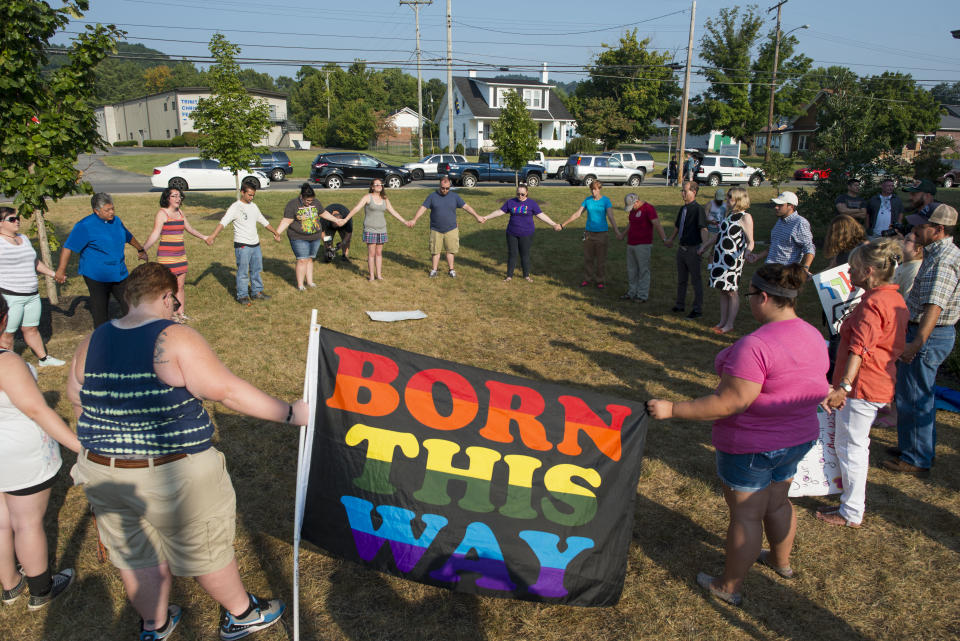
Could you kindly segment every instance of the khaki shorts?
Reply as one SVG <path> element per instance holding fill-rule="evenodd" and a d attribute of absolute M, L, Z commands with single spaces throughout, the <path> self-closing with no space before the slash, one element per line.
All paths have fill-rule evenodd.
<path fill-rule="evenodd" d="M 429 247 L 431 255 L 437 255 L 443 253 L 447 253 L 456 254 L 459 250 L 459 231 L 457 227 L 447 232 L 440 232 L 430 229 Z"/>
<path fill-rule="evenodd" d="M 119 569 L 138 569 L 154 567 L 166 560 L 172 574 L 178 576 L 201 576 L 222 569 L 234 558 L 235 515 L 235 495 L 222 453 L 212 447 L 202 452 L 162 466 L 132 469 L 115 468 L 90 462 L 81 454 L 72 473 L 76 482 L 82 485 L 94 512 L 101 540 L 110 553 L 111 562 Z"/>

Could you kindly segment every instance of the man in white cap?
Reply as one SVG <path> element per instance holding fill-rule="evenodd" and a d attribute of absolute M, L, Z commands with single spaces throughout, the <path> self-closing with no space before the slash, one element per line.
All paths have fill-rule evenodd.
<path fill-rule="evenodd" d="M 906 345 L 898 365 L 896 387 L 896 403 L 898 410 L 898 447 L 887 451 L 898 458 L 882 463 L 886 469 L 923 478 L 929 476 L 935 453 L 936 442 L 934 385 L 939 367 L 952 351 L 956 336 L 955 325 L 960 317 L 960 249 L 952 242 L 957 219 L 957 210 L 947 204 L 940 204 L 927 216 L 917 212 L 907 217 L 917 244 L 923 246 L 924 257 L 907 299 L 910 318 L 907 329 Z"/>
<path fill-rule="evenodd" d="M 815 249 L 810 223 L 797 213 L 798 200 L 796 194 L 786 190 L 772 200 L 778 219 L 772 228 L 769 248 L 759 253 L 748 253 L 747 260 L 752 263 L 765 258 L 765 263 L 774 263 L 786 265 L 799 263 L 808 271 L 814 257 Z"/>

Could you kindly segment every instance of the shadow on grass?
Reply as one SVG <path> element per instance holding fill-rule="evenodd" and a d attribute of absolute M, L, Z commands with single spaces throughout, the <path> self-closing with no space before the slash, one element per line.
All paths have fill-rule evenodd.
<path fill-rule="evenodd" d="M 353 640 L 394 639 L 399 640 L 442 639 L 453 641 L 483 641 L 487 638 L 479 613 L 479 597 L 465 594 L 442 592 L 414 602 L 402 598 L 380 573 L 343 562 L 330 578 L 331 586 L 326 602 L 331 614 L 346 638 Z M 308 633 L 305 638 L 323 638 L 319 631 L 313 631 L 313 635 Z"/>
<path fill-rule="evenodd" d="M 279 509 L 278 506 L 294 506 L 298 441 L 297 429 L 235 414 L 213 411 L 211 415 L 217 427 L 216 447 L 224 453 L 237 499 L 236 511 L 239 522 L 247 532 L 255 557 L 250 564 L 263 573 L 271 595 L 283 595 L 284 601 L 291 602 L 291 578 L 285 555 L 293 537 L 293 509 Z M 275 539 L 283 542 L 279 550 Z"/>
<path fill-rule="evenodd" d="M 230 205 L 237 201 L 234 191 L 225 192 L 218 194 L 188 191 L 184 199 L 184 207 L 203 207 L 220 211 L 200 217 L 203 220 L 212 220 L 219 221 L 223 214 Z M 187 210 L 188 215 L 191 213 Z"/>
<path fill-rule="evenodd" d="M 235 276 L 236 268 L 233 266 L 227 266 L 215 260 L 209 264 L 205 270 L 193 278 L 191 284 L 195 287 L 199 287 L 200 282 L 205 280 L 207 276 L 213 276 L 225 291 L 233 295 L 236 289 L 236 280 Z"/>
<path fill-rule="evenodd" d="M 742 612 L 708 597 L 696 583 L 695 577 L 702 569 L 716 575 L 723 564 L 723 553 L 712 548 L 724 546 L 724 538 L 704 529 L 686 517 L 655 502 L 638 493 L 636 500 L 634 531 L 634 541 L 652 561 L 661 566 L 677 579 L 687 584 L 693 593 L 702 595 L 704 602 L 725 618 L 730 626 L 740 629 L 751 638 L 767 638 L 769 628 L 777 637 L 805 641 L 811 638 L 813 624 L 819 639 L 857 640 L 865 638 L 841 618 L 790 588 L 786 583 L 773 579 L 757 567 L 753 568 L 747 578 Z M 764 627 L 756 625 L 752 619 Z"/>

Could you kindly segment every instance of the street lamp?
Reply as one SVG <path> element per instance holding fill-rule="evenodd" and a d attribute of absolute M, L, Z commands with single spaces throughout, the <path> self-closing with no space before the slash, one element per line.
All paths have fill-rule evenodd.
<path fill-rule="evenodd" d="M 779 48 L 782 39 L 797 30 L 810 28 L 808 24 L 801 25 L 781 35 L 779 25 L 779 9 L 778 11 L 778 18 L 773 71 L 770 91 L 767 133 L 764 160 L 765 162 L 769 161 L 770 150 L 771 146 L 774 108 L 774 100 L 776 84 L 776 77 L 778 68 Z"/>

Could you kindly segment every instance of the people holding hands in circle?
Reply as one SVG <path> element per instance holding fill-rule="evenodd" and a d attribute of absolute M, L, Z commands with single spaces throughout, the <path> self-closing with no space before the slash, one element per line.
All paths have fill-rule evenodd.
<path fill-rule="evenodd" d="M 592 283 L 599 289 L 605 289 L 605 272 L 608 243 L 608 220 L 618 238 L 622 237 L 613 214 L 612 204 L 609 198 L 601 195 L 602 183 L 594 179 L 589 186 L 591 195 L 584 199 L 580 207 L 561 225 L 562 229 L 580 217 L 583 212 L 587 211 L 587 218 L 584 237 L 584 276 L 580 286 L 585 287 Z"/>
<path fill-rule="evenodd" d="M 93 195 L 91 199 L 92 213 L 75 224 L 63 245 L 55 278 L 62 285 L 66 280 L 66 268 L 73 253 L 79 254 L 78 272 L 85 280 L 90 296 L 88 304 L 95 328 L 108 321 L 109 296 L 113 295 L 125 313 L 126 309 L 123 293 L 124 284 L 128 274 L 124 258 L 124 245 L 129 244 L 136 249 L 139 260 L 147 262 L 148 258 L 146 251 L 115 213 L 115 208 L 110 194 L 100 192 Z"/>
<path fill-rule="evenodd" d="M 53 269 L 41 261 L 27 236 L 21 233 L 21 216 L 12 208 L 0 206 L 0 292 L 10 308 L 5 331 L 0 332 L 0 349 L 13 350 L 14 336 L 18 329 L 22 330 L 24 342 L 30 347 L 38 358 L 40 367 L 61 366 L 66 362 L 51 356 L 47 352 L 38 328 L 41 320 L 42 305 L 39 294 L 37 272 L 54 278 L 56 274 Z"/>
<path fill-rule="evenodd" d="M 517 187 L 516 197 L 508 200 L 498 209 L 485 216 L 480 217 L 479 222 L 484 223 L 489 220 L 508 213 L 510 217 L 506 230 L 506 238 L 508 251 L 507 274 L 504 281 L 511 281 L 518 257 L 519 256 L 524 278 L 528 281 L 532 281 L 530 274 L 530 251 L 535 230 L 534 217 L 538 218 L 550 226 L 556 231 L 560 231 L 562 227 L 543 212 L 537 202 L 528 198 L 528 187 L 522 184 Z"/>
<path fill-rule="evenodd" d="M 167 267 L 176 276 L 178 285 L 177 297 L 181 305 L 177 315 L 177 321 L 182 323 L 190 320 L 185 311 L 185 295 L 184 286 L 188 266 L 183 235 L 185 231 L 205 242 L 208 237 L 192 227 L 181 210 L 181 205 L 184 199 L 183 193 L 178 188 L 166 188 L 160 196 L 160 208 L 156 215 L 154 228 L 144 244 L 144 249 L 148 250 L 159 241 L 157 253 L 157 262 Z"/>
<path fill-rule="evenodd" d="M 313 276 L 313 263 L 323 242 L 323 232 L 321 218 L 337 225 L 340 220 L 324 209 L 316 199 L 314 190 L 309 183 L 303 183 L 300 188 L 300 195 L 288 202 L 284 209 L 283 217 L 277 228 L 276 241 L 285 230 L 296 260 L 295 271 L 298 291 L 303 291 L 308 287 L 315 287 Z"/>
<path fill-rule="evenodd" d="M 753 563 L 764 565 L 783 578 L 793 578 L 790 556 L 796 529 L 796 518 L 787 494 L 800 461 L 820 436 L 817 408 L 830 391 L 825 377 L 829 362 L 821 332 L 796 315 L 796 301 L 806 276 L 801 266 L 766 263 L 755 272 L 747 294 L 752 314 L 761 326 L 718 354 L 714 364 L 721 381 L 714 393 L 689 401 L 649 400 L 645 406 L 651 418 L 659 419 L 713 420 L 712 441 L 716 451 L 716 466 L 730 514 L 724 571 L 717 578 L 701 571 L 696 582 L 716 598 L 740 606 L 744 579 Z M 771 549 L 761 550 L 764 532 Z"/>
<path fill-rule="evenodd" d="M 394 209 L 387 196 L 381 179 L 374 179 L 370 186 L 369 193 L 363 196 L 354 208 L 342 219 L 335 219 L 338 226 L 343 226 L 363 207 L 364 217 L 362 237 L 368 248 L 368 257 L 369 281 L 383 280 L 382 269 L 382 256 L 383 246 L 388 240 L 385 212 L 389 211 L 395 218 L 406 225 L 411 226 L 410 222 L 405 219 Z"/>

